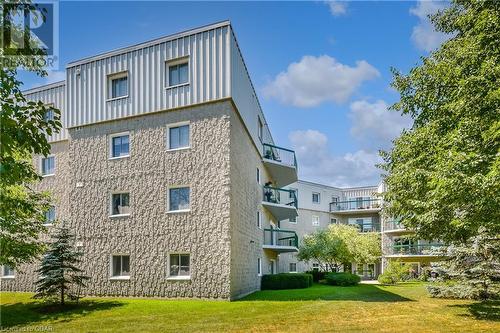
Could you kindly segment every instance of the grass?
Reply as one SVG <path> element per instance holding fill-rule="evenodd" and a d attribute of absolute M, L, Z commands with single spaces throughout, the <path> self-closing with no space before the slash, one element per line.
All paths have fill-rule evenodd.
<path fill-rule="evenodd" d="M 0 292 L 1 317 L 1 329 L 28 331 L 36 331 L 47 327 L 53 332 L 223 332 L 231 331 L 272 332 L 374 331 L 383 332 L 500 332 L 500 302 L 479 302 L 455 300 L 432 299 L 427 296 L 424 285 L 415 283 L 408 283 L 395 286 L 360 285 L 356 287 L 339 287 L 316 285 L 308 289 L 269 291 L 261 291 L 235 302 L 191 300 L 102 298 L 85 298 L 78 307 L 72 306 L 63 311 L 34 302 L 29 293 Z"/>

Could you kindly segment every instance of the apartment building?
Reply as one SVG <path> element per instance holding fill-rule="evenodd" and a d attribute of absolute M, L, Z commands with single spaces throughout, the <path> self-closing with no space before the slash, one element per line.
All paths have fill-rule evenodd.
<path fill-rule="evenodd" d="M 46 226 L 49 233 L 56 223 L 66 223 L 76 235 L 76 245 L 84 255 L 82 267 L 91 278 L 84 293 L 92 295 L 235 299 L 260 289 L 260 275 L 278 272 L 279 253 L 298 251 L 296 237 L 291 232 L 287 243 L 279 243 L 279 220 L 291 220 L 298 215 L 295 193 L 284 188 L 297 180 L 297 162 L 293 151 L 275 145 L 255 92 L 230 22 L 224 21 L 68 63 L 65 81 L 25 91 L 29 99 L 40 100 L 61 110 L 64 130 L 50 137 L 51 153 L 48 157 L 34 156 L 33 161 L 43 178 L 37 189 L 52 192 L 53 205 L 46 215 Z M 2 268 L 1 290 L 33 292 L 38 262 L 13 269 Z M 54 117 L 49 111 L 46 117 Z"/>
<path fill-rule="evenodd" d="M 360 232 L 376 232 L 381 234 L 382 257 L 378 261 L 369 263 L 351 263 L 350 267 L 343 268 L 359 275 L 364 279 L 373 279 L 382 273 L 390 260 L 399 260 L 412 266 L 413 270 L 417 275 L 426 266 L 438 258 L 431 251 L 440 245 L 439 243 L 411 239 L 412 232 L 405 228 L 401 222 L 391 219 L 387 219 L 382 213 L 382 202 L 379 194 L 384 191 L 383 183 L 375 186 L 340 188 L 300 180 L 289 186 L 290 190 L 294 191 L 298 199 L 298 216 L 281 222 L 281 233 L 296 233 L 299 243 L 305 235 L 313 233 L 318 230 L 327 228 L 331 224 L 346 224 L 356 226 Z M 301 262 L 297 260 L 296 253 L 288 253 L 279 255 L 280 272 L 302 272 L 318 268 L 318 264 L 313 262 Z"/>

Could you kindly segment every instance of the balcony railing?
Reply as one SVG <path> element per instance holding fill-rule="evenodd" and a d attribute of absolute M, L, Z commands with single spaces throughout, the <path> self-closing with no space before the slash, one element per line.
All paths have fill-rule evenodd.
<path fill-rule="evenodd" d="M 298 237 L 295 231 L 286 230 L 278 229 L 264 229 L 264 245 L 279 246 L 294 247 L 298 247 Z"/>
<path fill-rule="evenodd" d="M 404 230 L 405 228 L 401 221 L 396 220 L 393 220 L 389 221 L 385 221 L 384 224 L 384 229 L 385 231 L 398 230 Z"/>
<path fill-rule="evenodd" d="M 352 225 L 357 227 L 361 233 L 372 232 L 379 232 L 380 230 L 380 223 L 366 223 L 364 224 L 352 224 Z"/>
<path fill-rule="evenodd" d="M 297 208 L 298 204 L 295 190 L 291 190 L 285 189 L 272 187 L 268 186 L 263 186 L 263 201 L 270 203 L 291 206 Z"/>
<path fill-rule="evenodd" d="M 438 243 L 432 244 L 414 244 L 394 245 L 389 248 L 388 254 L 397 255 L 438 255 L 439 250 L 445 245 Z"/>
<path fill-rule="evenodd" d="M 346 201 L 342 201 L 334 202 L 330 203 L 330 212 L 347 211 L 361 210 L 376 209 L 381 208 L 381 203 L 380 199 L 373 198 L 375 199 L 369 199 L 357 200 L 355 199 Z"/>
<path fill-rule="evenodd" d="M 263 143 L 263 158 L 269 160 L 283 164 L 288 166 L 297 168 L 297 163 L 295 153 L 293 150 L 288 149 L 276 146 L 271 144 Z"/>

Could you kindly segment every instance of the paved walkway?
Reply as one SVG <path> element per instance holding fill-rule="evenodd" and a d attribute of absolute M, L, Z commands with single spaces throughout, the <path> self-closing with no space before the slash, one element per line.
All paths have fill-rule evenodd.
<path fill-rule="evenodd" d="M 380 283 L 376 280 L 363 280 L 359 283 L 364 284 L 368 284 L 377 285 Z"/>

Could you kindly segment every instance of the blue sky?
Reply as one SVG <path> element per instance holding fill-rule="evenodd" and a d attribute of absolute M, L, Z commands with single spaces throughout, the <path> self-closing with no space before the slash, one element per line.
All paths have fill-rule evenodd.
<path fill-rule="evenodd" d="M 438 2 L 385 1 L 375 2 L 364 1 L 342 2 L 334 1 L 280 2 L 81 2 L 64 1 L 60 3 L 60 72 L 51 72 L 48 78 L 38 78 L 26 73 L 19 73 L 27 88 L 64 78 L 63 70 L 66 63 L 88 56 L 199 26 L 227 19 L 231 21 L 252 79 L 276 143 L 296 150 L 299 163 L 300 178 L 340 186 L 351 186 L 377 184 L 380 172 L 374 165 L 379 161 L 376 150 L 389 148 L 391 139 L 397 135 L 402 128 L 410 125 L 410 120 L 385 109 L 398 99 L 398 95 L 390 86 L 391 79 L 390 68 L 394 67 L 405 72 L 418 63 L 421 57 L 440 44 L 444 37 L 432 29 L 425 15 L 445 6 Z"/>

